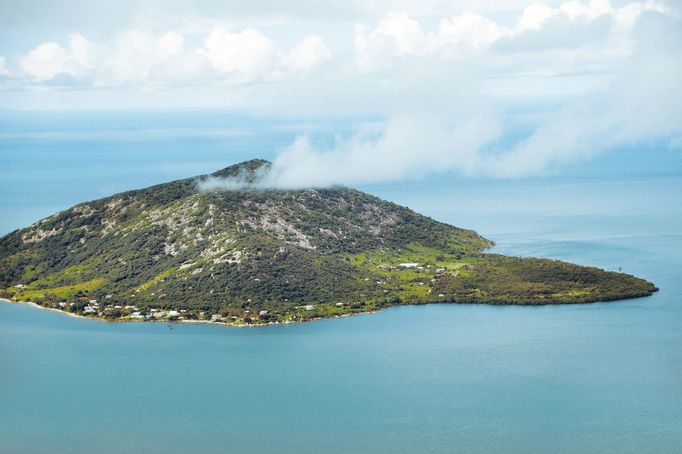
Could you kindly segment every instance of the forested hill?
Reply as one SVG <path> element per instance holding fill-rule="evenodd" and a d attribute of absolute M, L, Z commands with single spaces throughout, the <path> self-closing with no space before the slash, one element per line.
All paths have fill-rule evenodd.
<path fill-rule="evenodd" d="M 513 304 L 543 304 L 591 302 L 645 296 L 656 290 L 653 284 L 632 276 L 550 260 L 511 258 L 482 252 L 493 244 L 472 231 L 444 224 L 397 205 L 350 188 L 312 189 L 290 191 L 248 189 L 270 165 L 266 160 L 252 160 L 224 169 L 207 176 L 175 181 L 74 206 L 0 239 L 0 295 L 14 300 L 29 301 L 83 315 L 122 320 L 209 320 L 238 324 L 296 321 L 374 310 L 394 305 L 438 302 Z M 238 190 L 198 190 L 198 183 L 209 178 L 236 178 L 248 187 Z"/>

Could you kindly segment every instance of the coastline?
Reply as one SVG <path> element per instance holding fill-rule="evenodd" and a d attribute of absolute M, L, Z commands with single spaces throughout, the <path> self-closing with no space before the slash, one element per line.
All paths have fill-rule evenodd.
<path fill-rule="evenodd" d="M 0 302 L 15 304 L 24 304 L 32 306 L 39 309 L 60 313 L 71 317 L 105 323 L 155 323 L 178 324 L 208 324 L 228 327 L 245 328 L 254 328 L 277 325 L 292 325 L 324 320 L 338 319 L 347 317 L 378 313 L 380 311 L 394 307 L 409 305 L 416 306 L 432 304 L 453 304 L 457 305 L 466 304 L 501 306 L 520 306 L 527 307 L 562 306 L 585 305 L 599 303 L 610 303 L 648 297 L 660 290 L 656 287 L 653 292 L 646 295 L 628 296 L 616 299 L 612 299 L 554 304 L 511 304 L 489 303 L 444 301 L 424 302 L 394 305 L 360 312 L 355 312 L 324 317 L 316 317 L 305 320 L 273 321 L 264 323 L 251 324 L 243 323 L 227 323 L 219 321 L 203 320 L 175 320 L 171 321 L 167 320 L 147 319 L 110 319 L 94 316 L 85 316 L 65 311 L 60 309 L 45 307 L 30 301 L 14 301 L 0 297 Z"/>
<path fill-rule="evenodd" d="M 217 321 L 203 320 L 175 320 L 171 321 L 165 320 L 136 320 L 132 319 L 118 320 L 105 319 L 100 317 L 80 315 L 54 308 L 50 308 L 42 306 L 34 302 L 26 301 L 13 301 L 6 298 L 0 298 L 0 302 L 12 304 L 25 304 L 40 309 L 54 312 L 76 318 L 95 321 L 105 323 L 155 323 L 178 324 L 206 324 L 240 328 L 254 328 L 278 325 L 288 325 L 299 324 L 323 320 L 329 320 L 361 315 L 376 313 L 383 309 L 337 315 L 329 317 L 318 317 L 306 320 L 288 321 L 278 321 L 255 324 L 234 324 Z"/>

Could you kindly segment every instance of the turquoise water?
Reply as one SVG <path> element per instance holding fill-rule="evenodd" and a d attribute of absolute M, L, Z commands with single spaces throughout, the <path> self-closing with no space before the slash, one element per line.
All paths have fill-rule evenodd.
<path fill-rule="evenodd" d="M 436 305 L 396 308 L 361 316 L 296 325 L 246 329 L 204 325 L 180 325 L 169 331 L 164 324 L 114 324 L 78 319 L 24 305 L 0 303 L 0 453 L 178 452 L 473 453 L 675 453 L 682 444 L 682 172 L 678 157 L 662 154 L 638 168 L 627 161 L 639 159 L 633 155 L 602 158 L 583 175 L 574 168 L 548 178 L 518 181 L 461 180 L 449 175 L 427 180 L 362 188 L 452 224 L 475 229 L 497 242 L 496 252 L 551 257 L 633 273 L 654 281 L 662 290 L 652 297 L 614 303 L 530 308 L 463 305 Z M 153 121 L 121 123 L 119 140 L 113 140 L 112 120 L 92 119 L 91 129 L 70 117 L 45 132 L 44 120 L 37 129 L 28 115 L 2 131 L 1 167 L 3 216 L 0 232 L 5 233 L 73 203 L 119 190 L 211 170 L 245 158 L 270 155 L 306 125 L 265 122 L 258 125 L 235 117 L 235 126 L 216 138 L 217 125 L 177 132 L 168 141 Z M 630 171 L 596 172 L 611 159 L 617 169 L 641 169 L 634 177 Z"/>

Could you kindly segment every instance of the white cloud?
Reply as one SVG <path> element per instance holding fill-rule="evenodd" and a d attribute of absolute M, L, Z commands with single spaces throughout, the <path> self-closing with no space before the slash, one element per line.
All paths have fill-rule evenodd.
<path fill-rule="evenodd" d="M 6 64 L 5 58 L 0 56 L 0 76 L 4 76 L 6 77 L 11 75 L 11 73 L 7 67 Z"/>
<path fill-rule="evenodd" d="M 458 14 L 441 18 L 436 29 L 429 30 L 418 20 L 403 12 L 389 12 L 372 27 L 356 24 L 354 40 L 355 68 L 364 73 L 387 70 L 398 60 L 427 57 L 451 61 L 480 54 L 480 61 L 489 66 L 489 76 L 520 69 L 526 74 L 546 74 L 563 65 L 573 67 L 580 71 L 595 71 L 598 60 L 602 69 L 612 59 L 623 58 L 630 50 L 629 33 L 638 16 L 648 10 L 667 11 L 666 7 L 652 0 L 645 3 L 633 2 L 616 9 L 606 0 L 579 1 L 571 0 L 555 6 L 537 2 L 523 8 L 511 29 L 482 14 L 466 10 Z M 287 51 L 280 49 L 275 40 L 262 31 L 251 28 L 237 30 L 217 25 L 204 36 L 171 30 L 162 32 L 134 29 L 116 32 L 111 39 L 96 46 L 79 34 L 72 35 L 67 46 L 52 42 L 44 43 L 19 58 L 21 68 L 37 82 L 50 80 L 60 73 L 101 86 L 113 84 L 139 84 L 146 87 L 219 81 L 241 84 L 295 78 L 332 59 L 332 51 L 320 34 L 310 34 L 299 40 Z M 552 49 L 566 49 L 561 59 L 547 56 Z M 338 58 L 346 58 L 348 49 L 333 52 Z M 199 41 L 201 46 L 186 45 Z"/>
<path fill-rule="evenodd" d="M 168 85 L 210 83 L 217 81 L 227 81 L 233 84 L 246 84 L 256 82 L 285 79 L 302 75 L 331 58 L 332 53 L 319 35 L 310 35 L 301 39 L 287 52 L 278 50 L 275 42 L 262 32 L 248 28 L 238 32 L 233 32 L 223 26 L 214 28 L 202 40 L 201 46 L 188 48 L 186 36 L 175 31 L 156 32 L 134 29 L 117 32 L 110 41 L 100 44 L 97 48 L 80 34 L 72 34 L 66 48 L 55 42 L 43 43 L 19 58 L 23 71 L 33 79 L 33 83 L 46 83 L 61 75 L 67 75 L 75 80 L 79 79 L 95 87 L 118 86 L 124 85 L 149 88 Z M 50 82 L 54 87 L 60 84 Z"/>
<path fill-rule="evenodd" d="M 369 35 L 369 39 L 374 39 L 378 40 L 387 39 L 391 41 L 391 51 L 396 55 L 411 55 L 419 53 L 426 42 L 426 37 L 419 23 L 403 13 L 393 13 L 385 17 Z"/>
<path fill-rule="evenodd" d="M 330 50 L 319 35 L 310 35 L 303 38 L 299 41 L 287 52 L 280 51 L 273 40 L 261 32 L 253 29 L 245 29 L 240 32 L 232 32 L 224 27 L 216 27 L 205 39 L 202 47 L 197 50 L 197 54 L 206 57 L 215 70 L 224 78 L 234 83 L 248 83 L 261 81 L 280 80 L 305 73 L 331 58 L 332 54 Z"/>
<path fill-rule="evenodd" d="M 441 20 L 437 36 L 440 42 L 455 43 L 466 43 L 476 48 L 485 47 L 500 38 L 509 34 L 511 30 L 502 26 L 482 15 L 467 11 L 457 16 L 450 18 Z"/>
<path fill-rule="evenodd" d="M 498 39 L 512 33 L 509 29 L 482 15 L 469 11 L 465 11 L 458 15 L 440 19 L 438 30 L 431 32 L 424 30 L 421 23 L 404 13 L 393 13 L 386 16 L 372 29 L 364 25 L 357 25 L 355 35 L 355 48 L 357 55 L 357 65 L 361 70 L 368 71 L 386 66 L 393 59 L 439 55 L 446 60 L 462 55 L 466 55 L 473 49 L 483 50 Z"/>
<path fill-rule="evenodd" d="M 679 76 L 682 72 L 682 31 L 679 18 L 670 17 L 651 11 L 641 16 L 631 37 L 636 42 L 631 54 L 614 69 L 617 75 L 607 89 L 596 93 L 587 93 L 572 100 L 556 113 L 549 116 L 527 139 L 510 149 L 494 155 L 482 156 L 478 165 L 480 173 L 509 177 L 533 175 L 566 163 L 584 161 L 597 154 L 622 146 L 630 146 L 649 141 L 668 140 L 672 145 L 682 134 L 682 88 L 679 83 Z"/>
<path fill-rule="evenodd" d="M 80 34 L 72 34 L 69 38 L 69 44 L 66 49 L 54 42 L 43 43 L 20 58 L 20 66 L 28 75 L 39 80 L 49 80 L 60 74 L 64 74 L 78 78 L 85 76 L 95 67 L 95 55 L 94 46 Z"/>
<path fill-rule="evenodd" d="M 141 30 L 127 30 L 116 35 L 113 42 L 110 46 L 106 60 L 103 65 L 102 83 L 119 83 L 127 81 L 143 81 L 147 80 L 154 68 L 165 63 L 170 59 L 183 53 L 184 49 L 184 37 L 176 32 L 155 33 Z"/>
<path fill-rule="evenodd" d="M 32 76 L 41 79 L 49 80 L 57 74 L 70 72 L 67 68 L 69 57 L 68 52 L 58 44 L 52 42 L 42 44 L 31 51 L 21 59 L 21 65 L 22 69 Z"/>
<path fill-rule="evenodd" d="M 518 32 L 526 30 L 534 30 L 538 29 L 549 19 L 557 15 L 559 11 L 543 3 L 534 3 L 524 9 L 521 17 L 517 20 L 516 31 Z"/>
<path fill-rule="evenodd" d="M 423 114 L 419 116 L 402 113 L 393 116 L 381 128 L 378 134 L 362 132 L 347 140 L 341 141 L 333 150 L 321 151 L 312 147 L 307 137 L 301 137 L 277 156 L 269 176 L 261 184 L 266 187 L 295 188 L 341 184 L 360 184 L 418 178 L 431 173 L 454 169 L 464 173 L 474 173 L 477 151 L 492 139 L 497 131 L 494 120 L 486 115 L 479 114 L 449 125 L 450 118 Z"/>
<path fill-rule="evenodd" d="M 223 27 L 217 27 L 206 38 L 201 53 L 207 56 L 214 68 L 221 72 L 226 73 L 238 81 L 246 82 L 261 78 L 273 70 L 276 63 L 276 50 L 275 43 L 268 37 L 259 31 L 251 29 L 246 29 L 236 34 Z"/>
<path fill-rule="evenodd" d="M 310 35 L 299 41 L 283 58 L 282 66 L 287 70 L 297 72 L 305 72 L 310 70 L 316 66 L 330 59 L 332 55 L 330 50 L 319 35 Z"/>
<path fill-rule="evenodd" d="M 419 23 L 404 13 L 392 13 L 383 18 L 374 29 L 369 30 L 363 25 L 356 26 L 354 44 L 358 56 L 357 65 L 362 70 L 370 70 L 380 66 L 391 57 L 397 57 L 423 54 L 426 49 L 428 40 Z"/>

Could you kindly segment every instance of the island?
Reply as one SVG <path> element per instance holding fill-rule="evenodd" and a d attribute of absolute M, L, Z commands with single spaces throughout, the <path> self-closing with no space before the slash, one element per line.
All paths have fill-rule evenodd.
<path fill-rule="evenodd" d="M 512 257 L 485 252 L 494 244 L 473 231 L 445 224 L 393 203 L 347 187 L 280 190 L 260 188 L 256 183 L 271 166 L 266 160 L 252 160 L 206 175 L 126 192 L 75 206 L 0 238 L 0 297 L 12 301 L 28 302 L 82 316 L 117 321 L 176 321 L 255 325 L 298 322 L 369 312 L 398 305 L 436 303 L 463 303 L 537 305 L 599 302 L 647 296 L 658 290 L 652 283 L 634 276 L 549 259 Z M 235 189 L 205 188 L 207 179 L 234 179 L 246 183 Z"/>

